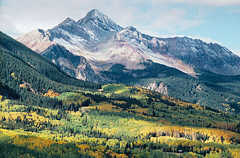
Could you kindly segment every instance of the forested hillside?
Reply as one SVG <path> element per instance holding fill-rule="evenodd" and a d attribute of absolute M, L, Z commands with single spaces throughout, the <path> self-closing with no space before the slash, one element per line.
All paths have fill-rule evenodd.
<path fill-rule="evenodd" d="M 1 32 L 0 33 L 0 44 L 1 52 L 6 53 L 20 60 L 37 71 L 37 72 L 46 77 L 54 81 L 62 83 L 86 88 L 99 88 L 99 85 L 93 84 L 89 82 L 86 82 L 75 79 L 69 76 L 64 73 L 57 67 L 51 62 L 46 59 L 40 55 L 34 52 L 22 44 L 16 41 L 10 37 Z M 4 58 L 0 59 L 4 61 Z M 10 62 L 12 61 L 7 61 Z"/>
<path fill-rule="evenodd" d="M 6 158 L 13 157 L 19 157 L 54 158 L 63 157 L 67 158 L 84 157 L 116 157 L 120 158 L 135 157 L 166 157 L 213 158 L 218 157 L 239 158 L 240 148 L 240 116 L 235 112 L 228 110 L 224 111 L 197 104 L 190 103 L 183 100 L 171 97 L 140 87 L 128 86 L 121 84 L 110 84 L 100 85 L 74 79 L 65 74 L 47 60 L 5 35 L 1 33 L 0 49 L 0 157 Z M 234 104 L 224 105 L 229 109 L 233 106 L 237 109 L 240 103 L 235 101 Z"/>
<path fill-rule="evenodd" d="M 48 92 L 49 89 L 59 92 L 70 91 L 80 89 L 96 89 L 100 88 L 100 85 L 75 79 L 67 75 L 50 62 L 41 56 L 27 48 L 23 45 L 0 32 L 0 70 L 0 80 L 1 86 L 0 93 L 4 94 L 8 97 L 19 98 L 19 101 L 26 104 L 34 104 L 39 105 L 44 103 L 45 106 L 53 106 L 54 100 L 43 96 L 44 93 Z"/>

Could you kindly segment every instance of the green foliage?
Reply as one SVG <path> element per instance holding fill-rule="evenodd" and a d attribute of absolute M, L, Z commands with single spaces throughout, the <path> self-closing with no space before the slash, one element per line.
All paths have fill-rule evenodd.
<path fill-rule="evenodd" d="M 140 158 L 147 158 L 145 157 L 150 158 L 179 158 L 183 157 L 176 154 L 171 153 L 163 152 L 160 150 L 152 150 L 154 151 L 138 154 L 140 155 L 136 155 Z"/>
<path fill-rule="evenodd" d="M 111 84 L 107 85 L 104 85 L 103 87 L 103 91 L 107 93 L 114 93 L 116 91 L 124 91 L 126 89 L 127 91 L 127 87 L 121 84 Z"/>
<path fill-rule="evenodd" d="M 219 157 L 228 158 L 232 158 L 231 154 L 228 152 L 216 153 L 218 152 L 212 152 L 208 154 L 207 153 L 206 158 L 221 158 Z"/>
<path fill-rule="evenodd" d="M 56 98 L 60 99 L 62 102 L 62 104 L 61 109 L 73 111 L 77 111 L 81 108 L 79 107 L 88 106 L 90 105 L 92 101 L 91 98 L 87 97 L 80 93 L 73 93 L 67 92 L 69 93 L 64 93 Z"/>
<path fill-rule="evenodd" d="M 95 89 L 100 88 L 100 85 L 95 84 L 74 79 L 68 76 L 51 63 L 36 53 L 27 48 L 21 44 L 0 32 L 0 90 L 0 95 L 3 95 L 9 98 L 16 99 L 21 103 L 28 105 L 39 105 L 47 107 L 52 107 L 61 106 L 62 103 L 56 99 L 42 96 L 50 89 L 59 92 L 78 90 L 82 88 L 91 88 Z"/>

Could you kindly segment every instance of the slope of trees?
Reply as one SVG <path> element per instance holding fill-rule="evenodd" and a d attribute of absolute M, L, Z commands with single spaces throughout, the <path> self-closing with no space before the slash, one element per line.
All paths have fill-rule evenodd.
<path fill-rule="evenodd" d="M 22 44 L 1 32 L 0 33 L 0 44 L 1 52 L 3 52 L 7 53 L 13 57 L 14 57 L 20 60 L 24 63 L 31 67 L 36 71 L 45 76 L 51 80 L 61 83 L 66 84 L 87 88 L 100 88 L 100 85 L 75 79 L 62 72 L 59 68 L 49 61 L 40 55 L 35 52 L 34 52 Z M 17 65 L 20 66 L 22 65 Z"/>
<path fill-rule="evenodd" d="M 54 107 L 62 105 L 61 101 L 56 100 L 56 99 L 43 96 L 46 92 L 51 89 L 55 92 L 74 91 L 81 89 L 97 89 L 101 87 L 100 85 L 88 82 L 77 80 L 72 78 L 68 76 L 51 63 L 36 53 L 27 48 L 21 44 L 0 32 L 0 94 L 5 96 L 9 98 L 16 99 L 21 103 L 28 105 L 39 105 L 47 107 Z"/>

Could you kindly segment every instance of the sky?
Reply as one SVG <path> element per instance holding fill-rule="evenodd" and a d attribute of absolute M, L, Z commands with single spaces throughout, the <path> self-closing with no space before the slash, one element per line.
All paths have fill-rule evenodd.
<path fill-rule="evenodd" d="M 0 0 L 0 30 L 9 35 L 16 38 L 23 34 L 39 28 L 46 30 L 55 26 L 68 17 L 78 20 L 83 17 L 92 9 L 97 9 L 99 10 L 108 16 L 114 21 L 123 27 L 132 26 L 136 27 L 140 32 L 160 37 L 185 36 L 201 39 L 208 42 L 216 42 L 226 47 L 236 53 L 240 53 L 240 0 L 167 0 Z"/>

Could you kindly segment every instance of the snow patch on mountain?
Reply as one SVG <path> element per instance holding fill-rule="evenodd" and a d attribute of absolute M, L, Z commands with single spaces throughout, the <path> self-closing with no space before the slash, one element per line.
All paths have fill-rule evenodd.
<path fill-rule="evenodd" d="M 80 36 L 75 35 L 68 32 L 64 30 L 61 30 L 61 34 L 62 33 L 64 37 L 68 37 L 67 39 L 69 40 L 66 40 L 66 38 L 58 37 L 54 38 L 53 40 L 54 42 L 64 46 L 69 49 L 72 50 L 72 49 L 75 50 L 84 49 L 84 44 L 85 44 L 88 42 Z"/>

